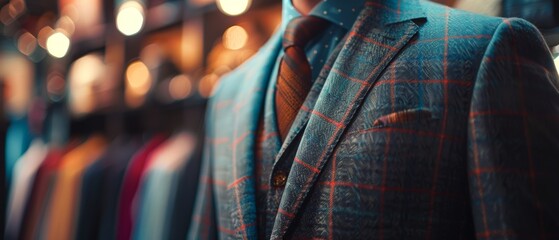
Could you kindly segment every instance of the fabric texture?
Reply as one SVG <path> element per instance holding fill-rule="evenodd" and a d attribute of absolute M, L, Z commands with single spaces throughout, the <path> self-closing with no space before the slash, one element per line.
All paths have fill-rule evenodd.
<path fill-rule="evenodd" d="M 366 2 L 349 33 L 322 68 L 274 162 L 268 184 L 278 175 L 283 162 L 292 161 L 276 214 L 272 221 L 271 239 L 550 239 L 559 237 L 559 192 L 555 190 L 559 179 L 559 123 L 559 79 L 549 51 L 537 29 L 524 20 L 493 18 L 455 10 L 427 1 L 370 0 Z M 258 123 L 263 109 L 271 73 L 281 49 L 281 35 L 276 34 L 252 59 L 222 79 L 209 103 L 205 150 L 195 215 L 189 233 L 189 239 L 256 239 L 258 235 L 256 203 L 255 157 Z"/>

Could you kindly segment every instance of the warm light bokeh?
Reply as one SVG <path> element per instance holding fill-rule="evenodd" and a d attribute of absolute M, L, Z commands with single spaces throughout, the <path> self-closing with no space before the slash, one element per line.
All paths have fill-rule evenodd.
<path fill-rule="evenodd" d="M 119 10 L 117 15 L 116 20 L 117 29 L 123 34 L 128 36 L 136 34 L 141 30 L 144 25 L 145 18 L 144 15 L 144 8 L 141 4 L 136 1 L 131 0 L 122 4 Z"/>
<path fill-rule="evenodd" d="M 188 76 L 184 75 L 178 75 L 170 80 L 169 85 L 169 93 L 171 97 L 175 100 L 179 100 L 187 98 L 191 93 L 192 87 L 192 81 Z"/>
<path fill-rule="evenodd" d="M 242 14 L 246 12 L 250 6 L 251 2 L 251 0 L 217 0 L 217 5 L 220 10 L 224 13 L 228 15 L 234 16 Z"/>
<path fill-rule="evenodd" d="M 65 56 L 67 53 L 69 49 L 70 45 L 70 40 L 65 34 L 56 31 L 48 37 L 46 42 L 46 46 L 49 53 L 53 56 L 57 58 L 61 58 Z"/>
<path fill-rule="evenodd" d="M 36 49 L 37 45 L 37 40 L 32 34 L 28 32 L 23 32 L 18 39 L 18 47 L 19 51 L 25 55 L 29 56 Z"/>
<path fill-rule="evenodd" d="M 142 104 L 144 101 L 146 93 L 148 92 L 152 84 L 152 78 L 149 71 L 148 67 L 144 63 L 140 61 L 134 61 L 127 67 L 126 72 L 126 87 L 125 91 L 126 99 L 127 104 L 132 107 L 136 107 Z"/>
<path fill-rule="evenodd" d="M 235 26 L 229 27 L 224 33 L 222 39 L 223 37 L 223 43 L 225 47 L 231 50 L 237 50 L 242 48 L 246 45 L 249 36 L 247 32 L 243 27 L 236 25 Z"/>
<path fill-rule="evenodd" d="M 68 74 L 70 99 L 70 107 L 73 113 L 78 114 L 82 114 L 90 112 L 94 110 L 96 103 L 96 97 L 93 90 L 96 85 L 100 82 L 104 75 L 106 66 L 101 55 L 97 54 L 89 54 L 80 58 L 73 63 Z M 49 89 L 49 93 L 57 87 L 58 83 L 56 79 L 51 79 L 56 81 L 51 83 L 49 80 L 49 84 L 54 84 L 53 89 Z"/>

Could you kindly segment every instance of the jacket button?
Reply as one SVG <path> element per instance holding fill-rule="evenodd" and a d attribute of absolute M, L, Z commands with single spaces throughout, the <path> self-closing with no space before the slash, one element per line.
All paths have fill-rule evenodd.
<path fill-rule="evenodd" d="M 285 186 L 287 178 L 287 176 L 285 172 L 281 171 L 277 171 L 275 175 L 273 176 L 272 183 L 274 187 L 281 187 Z"/>

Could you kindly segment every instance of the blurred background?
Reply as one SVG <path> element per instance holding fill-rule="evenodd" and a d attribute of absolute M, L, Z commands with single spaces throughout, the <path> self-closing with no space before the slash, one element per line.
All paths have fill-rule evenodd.
<path fill-rule="evenodd" d="M 34 238 L 27 236 L 49 236 L 53 239 L 74 238 L 88 232 L 94 238 L 141 235 L 140 225 L 150 223 L 144 214 L 156 212 L 175 205 L 159 201 L 190 201 L 196 188 L 203 135 L 203 122 L 206 100 L 221 77 L 252 56 L 277 28 L 281 20 L 281 0 L 0 0 L 0 148 L 3 195 L 1 216 L 7 216 L 4 232 L 6 239 Z M 553 54 L 557 56 L 559 41 L 559 2 L 540 0 L 438 0 L 442 4 L 487 15 L 525 18 L 540 28 Z M 123 191 L 128 190 L 136 197 L 140 185 L 150 191 L 161 191 L 152 186 L 169 186 L 168 193 L 178 192 L 177 196 L 170 196 L 154 199 L 143 196 L 136 205 L 123 200 Z M 188 205 L 173 221 L 183 224 L 161 231 L 180 236 L 188 225 L 190 209 Z M 177 177 L 165 182 L 149 174 L 154 172 Z M 60 220 L 52 220 L 49 213 L 69 210 Z M 60 201 L 59 195 L 66 196 L 67 206 L 57 206 L 49 201 Z M 133 217 L 119 215 L 123 206 L 134 212 Z M 77 158 L 83 163 L 79 166 L 69 164 Z M 99 202 L 85 201 L 94 194 Z M 96 213 L 83 207 L 100 210 Z M 50 191 L 61 194 L 45 194 Z M 121 149 L 128 149 L 125 155 Z M 59 226 L 74 222 L 65 227 Z"/>

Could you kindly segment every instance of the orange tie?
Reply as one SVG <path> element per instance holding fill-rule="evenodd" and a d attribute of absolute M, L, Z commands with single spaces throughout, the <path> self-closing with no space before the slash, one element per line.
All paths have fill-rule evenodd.
<path fill-rule="evenodd" d="M 311 68 L 306 56 L 304 48 L 307 43 L 328 25 L 328 21 L 314 16 L 302 16 L 294 19 L 290 21 L 284 33 L 283 40 L 284 55 L 280 64 L 275 99 L 278 127 L 279 133 L 283 142 L 286 137 L 296 116 L 306 97 L 311 87 Z"/>

